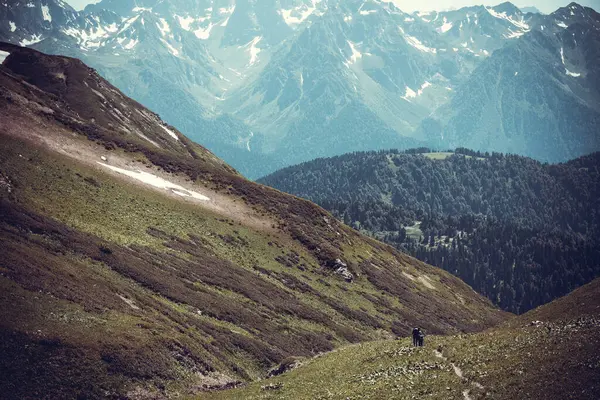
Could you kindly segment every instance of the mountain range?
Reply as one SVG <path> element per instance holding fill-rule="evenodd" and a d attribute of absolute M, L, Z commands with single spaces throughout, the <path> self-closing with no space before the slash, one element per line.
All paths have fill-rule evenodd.
<path fill-rule="evenodd" d="M 516 318 L 500 310 L 458 278 L 353 230 L 313 203 L 247 180 L 229 165 L 113 85 L 78 59 L 44 54 L 32 49 L 0 42 L 0 239 L 3 249 L 0 266 L 0 396 L 7 399 L 107 398 L 118 399 L 217 398 L 335 398 L 366 396 L 409 399 L 419 395 L 431 398 L 598 398 L 600 319 L 597 280 L 560 299 Z M 400 186 L 416 181 L 433 189 L 432 195 L 416 190 L 421 210 L 407 207 L 403 219 L 445 213 L 447 220 L 425 219 L 412 230 L 430 231 L 431 250 L 453 247 L 448 232 L 459 226 L 457 246 L 468 253 L 496 215 L 502 215 L 504 223 L 521 223 L 505 237 L 492 230 L 485 253 L 491 255 L 490 262 L 509 253 L 493 251 L 498 243 L 519 248 L 519 229 L 553 225 L 571 235 L 570 243 L 555 235 L 535 237 L 544 264 L 555 257 L 559 263 L 581 253 L 580 243 L 593 245 L 598 198 L 597 153 L 552 167 L 524 157 L 480 153 L 463 149 L 458 153 L 402 154 L 398 152 L 360 153 L 404 177 Z M 367 163 L 340 192 L 377 196 L 374 185 L 365 190 L 357 186 L 374 176 L 393 190 L 389 202 L 412 197 L 414 190 L 396 190 L 385 171 Z M 513 264 L 515 281 L 549 289 L 536 257 L 526 266 L 536 279 L 523 276 L 521 265 Z M 585 271 L 563 269 L 550 281 L 569 288 Z M 426 332 L 426 347 L 413 348 L 406 337 L 415 325 Z M 457 218 L 472 211 L 486 218 Z M 337 172 L 345 174 L 352 165 L 348 162 Z M 508 281 L 501 294 L 510 293 Z"/>
<path fill-rule="evenodd" d="M 0 5 L 0 40 L 82 59 L 129 96 L 157 112 L 166 121 L 216 153 L 245 175 L 255 179 L 282 167 L 311 159 L 354 151 L 387 148 L 409 148 L 426 144 L 441 148 L 467 146 L 476 150 L 514 152 L 547 161 L 563 161 L 598 149 L 598 33 L 600 18 L 594 10 L 572 4 L 549 15 L 524 11 L 507 2 L 494 7 L 475 6 L 452 11 L 407 14 L 389 2 L 370 0 L 272 0 L 259 2 L 247 0 L 162 0 L 124 1 L 104 0 L 78 13 L 61 0 L 34 0 Z"/>

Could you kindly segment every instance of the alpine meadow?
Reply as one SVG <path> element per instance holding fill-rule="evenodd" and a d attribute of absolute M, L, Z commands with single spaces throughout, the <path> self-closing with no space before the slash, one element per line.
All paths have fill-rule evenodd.
<path fill-rule="evenodd" d="M 130 0 L 0 0 L 0 399 L 112 399 L 116 400 L 225 399 L 440 399 L 600 399 L 600 14 L 592 7 L 571 3 L 550 12 L 543 3 L 483 5 L 455 2 L 450 9 L 412 11 L 385 0 Z"/>

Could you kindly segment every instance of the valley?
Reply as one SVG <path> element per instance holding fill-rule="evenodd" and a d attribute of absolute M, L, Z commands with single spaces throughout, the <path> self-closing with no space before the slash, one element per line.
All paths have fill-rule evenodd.
<path fill-rule="evenodd" d="M 102 0 L 76 11 L 71 0 L 0 1 L 0 399 L 72 399 L 157 400 L 180 399 L 600 399 L 600 118 L 599 51 L 600 13 L 574 2 L 548 13 L 507 3 L 408 13 L 391 1 L 370 0 Z M 416 326 L 424 332 L 424 347 L 413 347 L 408 338 Z"/>
<path fill-rule="evenodd" d="M 7 398 L 148 397 L 155 392 L 167 397 L 198 393 L 211 388 L 229 387 L 264 377 L 269 369 L 291 355 L 308 357 L 352 343 L 388 338 L 418 323 L 433 333 L 475 332 L 497 324 L 509 317 L 457 278 L 350 230 L 321 208 L 309 202 L 248 181 L 206 149 L 194 143 L 139 104 L 127 97 L 79 60 L 46 55 L 30 49 L 0 43 L 0 49 L 9 54 L 0 68 L 0 111 L 3 117 L 0 127 L 0 233 L 3 245 L 0 273 L 2 307 L 0 312 L 1 360 L 0 392 Z"/>
<path fill-rule="evenodd" d="M 599 284 L 597 280 L 568 296 L 515 319 L 500 327 L 476 334 L 440 337 L 428 337 L 426 347 L 411 347 L 409 339 L 376 342 L 350 346 L 315 359 L 299 360 L 296 368 L 282 375 L 239 389 L 214 394 L 207 399 L 228 399 L 233 398 L 260 399 L 334 399 L 381 398 L 410 399 L 424 397 L 439 399 L 507 399 L 516 396 L 527 396 L 531 398 L 562 398 L 595 399 L 600 391 L 597 381 L 600 374 L 600 361 L 597 350 L 600 345 L 600 329 L 598 296 Z"/>

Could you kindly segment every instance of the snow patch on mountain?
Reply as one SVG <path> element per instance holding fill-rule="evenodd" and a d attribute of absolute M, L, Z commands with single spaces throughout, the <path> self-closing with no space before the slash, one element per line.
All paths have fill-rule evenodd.
<path fill-rule="evenodd" d="M 361 59 L 363 55 L 356 48 L 356 44 L 350 41 L 347 41 L 348 45 L 349 45 L 352 52 L 352 53 L 349 59 L 345 63 L 347 67 L 355 63 L 360 59 Z"/>
<path fill-rule="evenodd" d="M 576 73 L 569 70 L 566 66 L 564 54 L 564 48 L 562 47 L 561 46 L 560 53 L 562 63 L 565 68 L 565 74 L 572 77 L 580 77 L 581 75 L 580 73 Z"/>
<path fill-rule="evenodd" d="M 530 28 L 529 25 L 522 20 L 517 20 L 512 17 L 507 15 L 506 12 L 499 13 L 492 8 L 490 7 L 486 7 L 486 9 L 492 16 L 496 18 L 505 20 L 509 22 L 515 26 L 516 27 L 521 29 L 525 31 L 529 31 Z"/>
<path fill-rule="evenodd" d="M 211 32 L 214 26 L 215 25 L 211 22 L 207 27 L 203 28 L 199 28 L 193 32 L 198 39 L 205 40 L 209 39 L 210 35 Z"/>
<path fill-rule="evenodd" d="M 443 25 L 439 28 L 436 30 L 440 33 L 445 33 L 452 29 L 453 25 L 451 22 L 448 22 L 446 17 L 444 17 L 443 20 Z M 462 27 L 462 22 L 461 25 Z"/>
<path fill-rule="evenodd" d="M 173 138 L 178 141 L 179 141 L 179 138 L 176 133 L 165 126 L 163 125 L 159 125 L 161 128 Z"/>
<path fill-rule="evenodd" d="M 232 15 L 235 10 L 236 6 L 234 5 L 233 5 L 229 7 L 222 7 L 218 10 L 220 15 Z M 212 8 L 210 8 L 206 10 L 208 11 L 212 11 Z"/>
<path fill-rule="evenodd" d="M 42 11 L 43 18 L 45 21 L 52 22 L 52 17 L 50 13 L 49 7 L 46 5 L 42 5 L 41 9 Z"/>
<path fill-rule="evenodd" d="M 0 64 L 2 64 L 6 58 L 10 55 L 10 53 L 0 50 Z"/>
<path fill-rule="evenodd" d="M 248 65 L 250 66 L 256 63 L 258 59 L 258 56 L 261 51 L 261 50 L 258 46 L 257 48 L 258 43 L 262 40 L 262 36 L 257 36 L 249 43 L 245 46 L 249 47 L 250 60 Z"/>
<path fill-rule="evenodd" d="M 437 49 L 431 48 L 426 46 L 420 41 L 416 38 L 405 33 L 401 26 L 399 29 L 404 38 L 407 43 L 418 50 L 423 52 L 435 54 L 437 53 Z"/>
<path fill-rule="evenodd" d="M 175 184 L 157 176 L 140 170 L 132 171 L 109 165 L 101 162 L 96 162 L 100 165 L 118 173 L 135 179 L 139 181 L 157 188 L 167 190 L 175 194 L 186 197 L 190 197 L 204 201 L 209 201 L 209 198 L 201 194 L 187 189 L 179 185 Z"/>
<path fill-rule="evenodd" d="M 122 48 L 126 50 L 130 50 L 134 49 L 139 42 L 139 41 L 140 40 L 136 39 L 118 38 L 117 41 L 122 47 Z"/>
<path fill-rule="evenodd" d="M 249 136 L 246 142 L 246 147 L 248 152 L 251 152 L 250 143 L 251 139 L 253 138 L 254 134 L 253 132 L 250 132 Z"/>
<path fill-rule="evenodd" d="M 567 26 L 563 21 L 556 21 L 556 25 L 560 27 L 565 29 L 568 28 L 568 24 Z"/>
<path fill-rule="evenodd" d="M 40 42 L 43 38 L 40 34 L 33 34 L 30 39 L 23 39 L 20 43 L 20 45 L 24 47 L 27 46 Z"/>
<path fill-rule="evenodd" d="M 527 32 L 521 31 L 519 31 L 515 32 L 511 30 L 510 29 L 508 34 L 504 34 L 504 37 L 508 39 L 513 39 L 518 38 L 525 34 Z"/>
<path fill-rule="evenodd" d="M 419 88 L 416 92 L 412 89 L 407 86 L 405 90 L 405 95 L 401 98 L 410 102 L 411 100 L 409 99 L 413 99 L 418 97 L 422 95 L 426 89 L 432 86 L 432 85 L 429 81 L 425 81 Z"/>
<path fill-rule="evenodd" d="M 165 45 L 171 54 L 177 57 L 181 56 L 180 55 L 180 53 L 178 49 L 173 46 L 163 38 L 160 38 L 161 42 Z"/>
<path fill-rule="evenodd" d="M 17 28 L 15 23 L 11 21 L 9 21 L 9 25 L 10 29 L 11 32 L 15 32 Z"/>
<path fill-rule="evenodd" d="M 189 31 L 191 30 L 190 25 L 197 20 L 193 17 L 188 17 L 190 16 L 184 17 L 177 15 L 175 15 L 182 29 Z"/>
<path fill-rule="evenodd" d="M 157 26 L 163 36 L 167 36 L 171 31 L 170 27 L 167 21 L 163 18 L 159 18 L 159 23 L 157 23 Z"/>
<path fill-rule="evenodd" d="M 137 15 L 135 16 L 125 20 L 125 22 L 120 30 L 119 30 L 118 34 L 120 34 L 124 32 L 129 29 L 134 22 L 137 21 L 140 16 L 141 15 Z"/>
<path fill-rule="evenodd" d="M 432 85 L 431 84 L 431 83 L 427 81 L 423 83 L 423 84 L 419 89 L 417 93 L 418 96 L 422 95 L 424 90 Z"/>
<path fill-rule="evenodd" d="M 417 93 L 413 90 L 407 86 L 405 90 L 405 95 L 401 97 L 407 101 L 411 101 L 408 99 L 412 98 L 415 98 L 417 95 Z"/>
<path fill-rule="evenodd" d="M 92 28 L 89 32 L 85 30 L 79 30 L 73 27 L 70 27 L 62 30 L 63 33 L 76 39 L 77 39 L 79 46 L 83 49 L 100 47 L 104 39 L 106 39 L 118 30 L 117 23 L 104 26 L 99 26 L 96 28 Z"/>
<path fill-rule="evenodd" d="M 316 4 L 320 2 L 313 0 L 311 7 L 304 5 L 295 8 L 289 9 L 282 9 L 277 11 L 282 17 L 287 25 L 291 27 L 294 27 L 299 25 L 312 15 L 316 9 Z"/>

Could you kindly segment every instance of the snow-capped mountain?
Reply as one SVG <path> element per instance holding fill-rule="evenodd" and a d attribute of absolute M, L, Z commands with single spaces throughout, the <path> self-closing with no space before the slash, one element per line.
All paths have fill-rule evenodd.
<path fill-rule="evenodd" d="M 390 2 L 370 0 L 104 0 L 78 13 L 61 0 L 34 0 L 9 4 L 5 1 L 0 7 L 0 40 L 31 46 L 46 52 L 81 58 L 127 94 L 156 111 L 167 121 L 212 150 L 249 176 L 256 177 L 288 164 L 350 151 L 421 145 L 435 134 L 414 131 L 440 108 L 457 102 L 458 94 L 466 91 L 472 76 L 497 52 L 521 42 L 534 31 L 546 35 L 558 35 L 565 25 L 583 24 L 583 31 L 595 23 L 594 17 L 586 17 L 573 8 L 547 16 L 524 12 L 508 2 L 494 7 L 468 7 L 456 11 L 407 14 Z M 577 69 L 571 63 L 578 61 L 565 46 L 565 68 Z"/>
<path fill-rule="evenodd" d="M 511 3 L 504 3 L 495 7 L 481 6 L 474 6 L 446 12 L 415 13 L 415 17 L 431 24 L 439 34 L 451 43 L 455 52 L 463 48 L 477 56 L 487 56 L 505 44 L 507 39 L 514 39 L 523 35 L 531 30 L 530 25 L 540 15 L 532 14 L 526 14 Z"/>
<path fill-rule="evenodd" d="M 523 154 L 547 161 L 559 161 L 592 151 L 600 149 L 600 58 L 600 15 L 591 9 L 572 4 L 558 10 L 540 22 L 529 34 L 497 51 L 477 68 L 466 83 L 459 88 L 451 101 L 438 109 L 422 123 L 420 132 L 426 140 L 444 147 L 464 146 L 478 150 L 507 152 Z"/>
<path fill-rule="evenodd" d="M 70 6 L 66 3 L 60 0 L 44 1 L 15 1 L 3 0 L 0 4 L 0 36 L 3 40 L 17 43 L 23 46 L 29 45 L 38 42 L 49 35 L 54 31 L 71 24 L 77 19 L 78 13 Z"/>

